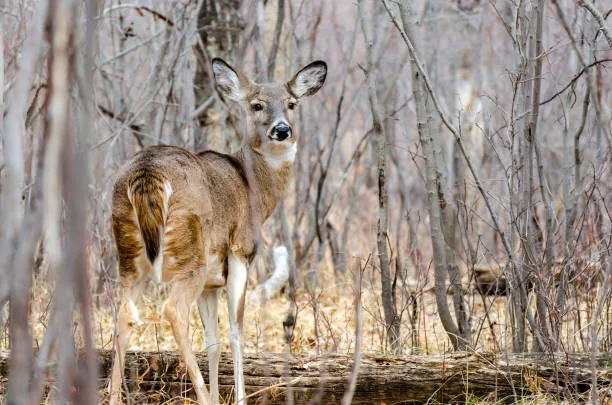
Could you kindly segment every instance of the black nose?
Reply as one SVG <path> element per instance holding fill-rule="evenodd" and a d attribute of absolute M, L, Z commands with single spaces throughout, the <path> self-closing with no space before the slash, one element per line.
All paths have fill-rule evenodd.
<path fill-rule="evenodd" d="M 279 123 L 273 128 L 272 133 L 272 138 L 282 141 L 288 138 L 291 134 L 291 129 L 287 124 L 283 123 Z"/>

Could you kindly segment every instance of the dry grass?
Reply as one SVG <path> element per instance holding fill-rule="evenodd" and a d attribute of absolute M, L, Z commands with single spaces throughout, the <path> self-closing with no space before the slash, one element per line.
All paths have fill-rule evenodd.
<path fill-rule="evenodd" d="M 319 286 L 314 294 L 301 287 L 297 295 L 298 315 L 292 350 L 298 354 L 318 354 L 327 352 L 350 353 L 354 351 L 355 337 L 353 276 L 351 272 L 336 280 L 329 261 L 326 257 L 320 268 Z M 279 294 L 261 306 L 255 296 L 247 300 L 244 328 L 244 348 L 246 352 L 287 352 L 282 325 L 289 303 L 285 294 Z M 407 311 L 403 312 L 402 331 L 404 353 L 423 354 L 441 353 L 451 348 L 438 316 L 431 284 L 426 278 L 419 283 L 418 299 L 417 342 L 413 345 Z M 168 288 L 150 282 L 138 304 L 142 325 L 136 328 L 131 340 L 131 350 L 153 351 L 176 350 L 169 324 L 161 315 L 161 308 Z M 380 297 L 380 279 L 375 267 L 370 266 L 363 272 L 362 302 L 363 314 L 363 353 L 383 353 L 387 351 Z M 489 319 L 485 319 L 484 308 L 480 296 L 471 293 L 468 297 L 472 310 L 472 325 L 475 330 L 481 330 L 477 350 L 486 351 L 497 351 L 496 347 L 508 348 L 512 344 L 504 328 L 507 323 L 506 297 L 489 297 L 486 304 L 490 306 Z M 94 340 L 98 348 L 111 349 L 118 290 L 116 281 L 107 281 L 101 294 L 94 297 Z M 40 343 L 44 334 L 51 302 L 50 288 L 44 274 L 35 281 L 31 311 L 36 344 Z M 205 351 L 204 331 L 195 305 L 191 312 L 190 325 L 194 349 L 198 351 Z M 219 309 L 222 350 L 229 351 L 229 325 L 224 293 L 222 291 Z M 522 404 L 548 404 L 557 403 L 543 393 L 521 400 Z M 480 398 L 468 398 L 467 404 L 489 404 L 493 402 Z M 489 320 L 495 325 L 494 329 L 497 345 L 489 327 Z M 256 284 L 255 275 L 252 274 L 249 291 Z M 6 338 L 1 344 L 1 350 L 8 350 Z M 175 403 L 176 398 L 166 398 L 167 403 Z M 357 270 L 359 261 L 350 266 Z M 573 334 L 570 328 L 566 328 L 566 333 Z M 74 328 L 78 334 L 77 319 Z"/>
<path fill-rule="evenodd" d="M 300 354 L 317 354 L 323 352 L 350 353 L 354 351 L 354 295 L 349 273 L 346 281 L 337 283 L 324 277 L 314 294 L 301 289 L 297 295 L 298 314 L 292 350 Z M 289 307 L 289 301 L 285 295 L 279 295 L 260 306 L 257 296 L 247 300 L 244 327 L 244 348 L 246 352 L 283 352 L 287 351 L 282 324 Z M 169 323 L 161 316 L 161 307 L 164 301 L 167 288 L 150 283 L 138 305 L 143 324 L 136 328 L 131 340 L 131 350 L 176 350 Z M 403 323 L 402 337 L 405 352 L 422 353 L 440 353 L 450 348 L 445 332 L 438 318 L 433 293 L 429 290 L 422 294 L 418 329 L 419 345 L 412 347 L 411 342 L 409 321 Z M 387 349 L 378 284 L 368 282 L 363 288 L 362 295 L 364 344 L 362 350 L 367 353 L 384 353 Z M 112 348 L 112 336 L 114 329 L 114 316 L 116 301 L 112 302 L 100 296 L 100 305 L 95 308 L 95 317 L 96 322 L 94 336 L 97 347 L 107 349 Z M 205 351 L 204 333 L 197 309 L 193 305 L 190 320 L 190 328 L 194 349 L 198 351 Z M 220 295 L 219 318 L 222 351 L 229 351 L 229 325 L 224 291 Z M 503 324 L 505 299 L 497 299 L 490 317 L 497 324 Z M 483 309 L 480 300 L 475 300 L 475 323 L 480 325 Z M 492 335 L 485 331 L 481 340 L 490 343 L 481 349 L 494 350 Z"/>
<path fill-rule="evenodd" d="M 320 266 L 319 285 L 314 293 L 300 287 L 297 294 L 298 314 L 292 350 L 299 354 L 316 354 L 324 352 L 350 353 L 354 351 L 354 294 L 352 276 L 350 271 L 338 281 L 334 275 L 327 260 Z M 285 294 L 279 294 L 261 306 L 257 297 L 251 296 L 247 301 L 244 326 L 244 348 L 246 352 L 283 352 L 287 350 L 282 325 L 289 306 L 289 300 Z M 450 350 L 450 343 L 439 320 L 431 284 L 426 277 L 418 282 L 418 289 L 410 291 L 416 294 L 418 302 L 417 341 L 412 341 L 410 323 L 408 319 L 411 308 L 404 308 L 402 315 L 402 340 L 404 352 L 418 354 L 435 354 Z M 167 286 L 159 286 L 151 282 L 146 288 L 140 300 L 137 304 L 143 324 L 135 328 L 131 341 L 131 350 L 176 350 L 169 324 L 161 315 L 161 307 L 166 296 Z M 505 297 L 487 297 L 488 319 L 480 296 L 476 293 L 467 295 L 472 312 L 472 327 L 478 337 L 476 351 L 494 351 L 511 347 L 511 340 L 507 328 L 507 301 Z M 376 267 L 369 266 L 363 274 L 362 300 L 363 316 L 363 342 L 362 351 L 366 353 L 386 353 L 387 349 L 380 292 L 380 283 Z M 103 291 L 94 297 L 94 341 L 98 348 L 111 349 L 115 322 L 114 316 L 119 299 L 118 283 L 112 279 L 104 283 Z M 35 280 L 32 297 L 31 308 L 35 345 L 40 343 L 45 331 L 52 302 L 46 271 Z M 204 330 L 195 305 L 191 311 L 190 326 L 194 349 L 198 351 L 205 351 Z M 229 325 L 224 291 L 220 293 L 219 312 L 222 350 L 229 351 Z M 568 321 L 564 330 L 564 341 L 577 343 L 579 332 Z M 591 309 L 586 305 L 580 305 L 580 312 L 583 319 L 589 319 Z M 7 334 L 3 333 L 4 340 L 0 342 L 0 350 L 8 350 Z M 567 351 L 582 351 L 576 343 L 568 346 Z M 255 274 L 251 274 L 249 292 L 256 283 Z M 578 308 L 574 306 L 571 311 L 577 314 Z M 493 334 L 488 322 L 494 325 Z"/>

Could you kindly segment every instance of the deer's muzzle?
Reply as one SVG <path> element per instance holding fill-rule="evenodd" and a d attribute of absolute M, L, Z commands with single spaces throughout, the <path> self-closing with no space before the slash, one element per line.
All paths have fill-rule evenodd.
<path fill-rule="evenodd" d="M 271 139 L 279 141 L 283 141 L 291 136 L 291 127 L 285 123 L 283 122 L 279 122 L 281 123 L 276 124 L 273 128 L 270 135 Z"/>

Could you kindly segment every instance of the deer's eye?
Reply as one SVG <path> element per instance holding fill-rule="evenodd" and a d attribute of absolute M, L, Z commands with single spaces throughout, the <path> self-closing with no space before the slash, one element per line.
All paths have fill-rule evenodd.
<path fill-rule="evenodd" d="M 251 106 L 252 110 L 257 111 L 262 111 L 263 109 L 263 105 L 260 103 L 252 103 Z"/>
<path fill-rule="evenodd" d="M 296 105 L 296 103 L 294 102 L 289 102 L 288 105 L 288 109 L 293 110 L 295 109 Z"/>

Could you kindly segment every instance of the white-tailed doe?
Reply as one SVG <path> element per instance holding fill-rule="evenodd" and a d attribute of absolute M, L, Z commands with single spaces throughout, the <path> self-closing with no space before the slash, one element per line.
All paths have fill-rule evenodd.
<path fill-rule="evenodd" d="M 111 405 L 120 402 L 125 355 L 134 326 L 140 322 L 135 303 L 142 291 L 146 279 L 172 283 L 163 312 L 170 324 L 180 353 L 183 357 L 198 400 L 201 404 L 218 403 L 218 366 L 220 354 L 217 302 L 218 290 L 225 286 L 227 290 L 231 348 L 233 356 L 236 400 L 246 404 L 242 355 L 242 327 L 247 279 L 247 267 L 255 253 L 257 233 L 255 223 L 267 219 L 275 208 L 289 181 L 297 147 L 294 121 L 297 115 L 297 104 L 304 97 L 315 94 L 325 82 L 327 68 L 324 62 L 316 61 L 303 68 L 288 82 L 257 84 L 222 60 L 213 59 L 212 69 L 217 87 L 223 96 L 240 104 L 246 112 L 246 143 L 233 155 L 209 151 L 194 154 L 180 147 L 160 146 L 148 148 L 138 153 L 120 169 L 113 191 L 112 208 L 112 223 L 119 260 L 119 272 L 123 289 L 123 298 L 119 309 L 114 362 L 110 386 Z M 205 331 L 210 373 L 210 398 L 193 351 L 188 331 L 189 309 L 196 300 Z"/>

